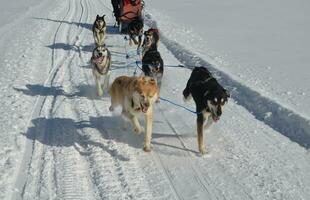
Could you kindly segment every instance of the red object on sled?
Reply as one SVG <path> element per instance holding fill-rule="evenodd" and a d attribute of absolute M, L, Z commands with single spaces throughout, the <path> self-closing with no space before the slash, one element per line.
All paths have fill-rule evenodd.
<path fill-rule="evenodd" d="M 119 25 L 120 32 L 122 32 L 126 31 L 128 24 L 129 23 L 134 19 L 138 17 L 141 17 L 143 5 L 142 7 L 142 0 L 121 0 L 121 5 L 119 21 Z"/>

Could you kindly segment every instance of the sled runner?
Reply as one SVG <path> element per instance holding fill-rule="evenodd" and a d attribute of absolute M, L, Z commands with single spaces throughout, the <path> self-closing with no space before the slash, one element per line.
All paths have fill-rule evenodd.
<path fill-rule="evenodd" d="M 119 25 L 119 31 L 122 33 L 126 33 L 127 31 L 128 24 L 135 19 L 140 18 L 141 18 L 141 15 L 143 6 L 142 0 L 112 0 L 112 2 L 114 10 L 114 14 Z"/>

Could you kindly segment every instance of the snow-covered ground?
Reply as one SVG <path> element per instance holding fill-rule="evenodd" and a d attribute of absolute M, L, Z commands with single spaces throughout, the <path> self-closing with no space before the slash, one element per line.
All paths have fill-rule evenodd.
<path fill-rule="evenodd" d="M 168 36 L 200 56 L 216 63 L 218 68 L 230 74 L 235 79 L 258 91 L 262 94 L 278 102 L 310 119 L 310 93 L 309 89 L 310 81 L 309 58 L 310 44 L 310 19 L 309 14 L 310 2 L 306 0 L 291 1 L 287 0 L 276 0 L 248 1 L 240 0 L 226 1 L 198 0 L 194 2 L 185 0 L 173 1 L 155 1 L 147 1 L 147 7 L 153 14 L 162 31 Z"/>
<path fill-rule="evenodd" d="M 147 7 L 146 24 L 156 26 L 162 31 L 160 51 L 165 63 L 165 71 L 162 88 L 162 96 L 190 108 L 194 108 L 193 102 L 186 104 L 182 102 L 182 91 L 190 74 L 190 69 L 177 67 L 180 63 L 187 66 L 206 65 L 232 93 L 233 97 L 225 107 L 222 119 L 206 133 L 207 155 L 198 157 L 194 115 L 165 102 L 155 105 L 152 150 L 150 154 L 142 151 L 143 135 L 135 135 L 130 131 L 120 129 L 121 119 L 118 111 L 112 114 L 108 110 L 110 99 L 107 94 L 101 98 L 96 97 L 94 83 L 89 62 L 94 46 L 91 29 L 96 14 L 107 14 L 108 29 L 107 45 L 112 53 L 112 79 L 120 75 L 133 75 L 135 58 L 126 59 L 124 36 L 117 33 L 111 11 L 110 0 L 24 1 L 13 0 L 18 4 L 8 3 L 1 0 L 1 9 L 8 11 L 0 16 L 0 67 L 1 111 L 0 142 L 0 199 L 306 199 L 310 196 L 309 117 L 309 78 L 305 60 L 299 60 L 284 50 L 295 47 L 307 49 L 307 38 L 303 43 L 283 44 L 278 55 L 273 55 L 274 60 L 248 45 L 225 35 L 244 34 L 243 26 L 237 27 L 227 22 L 233 20 L 228 11 L 235 8 L 238 17 L 243 17 L 251 22 L 251 17 L 259 17 L 248 10 L 249 3 L 244 1 L 244 6 L 240 6 L 240 0 L 213 4 L 209 1 L 200 1 L 195 4 L 180 0 L 174 7 L 171 1 L 146 1 Z M 308 14 L 302 12 L 308 4 L 301 6 L 300 1 L 290 5 L 281 3 L 283 10 L 289 10 L 289 15 L 297 18 L 305 15 L 304 21 L 300 21 L 301 30 L 307 26 Z M 270 26 L 268 30 L 260 30 L 260 34 L 267 35 L 283 29 Z M 294 61 L 296 72 L 287 66 L 288 53 Z M 294 79 L 289 86 L 277 75 L 280 70 L 285 79 Z M 220 15 L 228 21 L 224 24 L 212 19 Z M 280 10 L 274 2 L 267 7 L 274 11 Z M 252 2 L 257 10 L 265 3 Z M 296 97 L 304 107 L 293 104 Z M 265 47 L 266 55 L 272 54 L 272 49 Z M 256 23 L 264 23 L 265 19 L 256 18 Z M 273 21 L 281 27 L 282 19 Z M 273 39 L 263 40 L 272 46 Z M 249 40 L 265 48 L 261 42 Z M 261 59 L 268 60 L 268 64 L 261 64 Z M 215 36 L 221 32 L 220 43 Z M 267 86 L 262 82 L 270 76 Z M 298 33 L 293 31 L 295 37 L 303 38 Z M 276 62 L 287 65 L 282 69 Z M 287 93 L 280 99 L 281 91 Z M 299 77 L 291 78 L 293 72 Z M 293 42 L 292 38 L 288 37 L 287 41 Z M 242 56 L 242 51 L 246 51 L 246 56 Z M 203 20 L 207 15 L 210 20 Z M 247 32 L 250 37 L 254 32 Z M 244 46 L 236 46 L 235 42 Z M 304 58 L 306 53 L 301 51 Z M 305 76 L 304 82 L 300 77 Z M 279 81 L 276 86 L 274 80 Z"/>

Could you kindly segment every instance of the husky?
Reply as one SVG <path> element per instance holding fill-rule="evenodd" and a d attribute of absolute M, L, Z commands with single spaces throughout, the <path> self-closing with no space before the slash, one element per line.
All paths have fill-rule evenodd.
<path fill-rule="evenodd" d="M 93 30 L 93 35 L 95 43 L 96 46 L 100 46 L 104 45 L 105 41 L 106 27 L 106 23 L 104 18 L 105 16 L 104 14 L 101 18 L 98 14 L 96 17 L 96 19 L 93 25 L 92 32 Z"/>
<path fill-rule="evenodd" d="M 159 52 L 155 49 L 149 49 L 145 54 L 142 59 L 142 70 L 145 76 L 148 76 L 153 78 L 157 80 L 156 81 L 158 85 L 159 93 L 160 93 L 161 86 L 164 69 L 164 63 L 162 58 Z M 158 100 L 157 98 L 156 102 L 159 102 L 159 96 L 161 95 L 158 95 Z"/>
<path fill-rule="evenodd" d="M 191 96 L 196 104 L 197 120 L 197 125 L 198 143 L 199 151 L 202 155 L 206 153 L 203 136 L 203 130 L 209 128 L 213 122 L 217 122 L 220 118 L 222 114 L 223 107 L 228 100 L 230 96 L 229 92 L 221 86 L 208 70 L 204 67 L 195 67 L 192 72 L 185 88 L 183 91 L 184 100 L 188 100 Z M 206 120 L 207 120 L 204 128 L 203 126 Z"/>
<path fill-rule="evenodd" d="M 151 151 L 151 138 L 152 134 L 153 114 L 153 105 L 155 101 L 158 97 L 158 89 L 157 84 L 155 79 L 148 77 L 142 77 L 144 76 L 136 77 L 121 76 L 116 78 L 112 84 L 109 91 L 111 96 L 111 102 L 110 111 L 113 111 L 116 106 L 120 105 L 122 108 L 122 116 L 126 119 L 130 120 L 136 133 L 139 134 L 144 131 L 140 124 L 138 120 L 138 116 L 142 114 L 145 115 L 146 121 L 146 129 L 145 133 L 143 151 L 147 152 Z M 126 123 L 124 120 L 124 126 Z"/>
<path fill-rule="evenodd" d="M 106 89 L 108 88 L 109 84 L 110 71 L 109 71 L 111 64 L 111 54 L 109 50 L 104 46 L 97 46 L 93 51 L 91 61 L 92 65 L 92 69 L 93 75 L 95 79 L 97 95 L 100 96 L 104 95 L 103 94 L 103 88 Z M 102 76 L 104 80 L 103 83 L 103 87 L 102 89 L 101 80 Z"/>
<path fill-rule="evenodd" d="M 142 45 L 142 58 L 143 58 L 146 52 L 150 50 L 157 50 L 158 48 L 159 37 L 159 33 L 158 29 L 151 28 L 144 32 L 144 39 Z"/>
<path fill-rule="evenodd" d="M 142 18 L 138 17 L 137 17 L 131 21 L 128 25 L 129 43 L 130 47 L 131 46 L 133 41 L 135 45 L 138 45 L 138 47 L 141 47 L 142 42 L 143 28 L 143 22 Z M 138 37 L 138 41 L 137 42 L 136 37 Z"/>

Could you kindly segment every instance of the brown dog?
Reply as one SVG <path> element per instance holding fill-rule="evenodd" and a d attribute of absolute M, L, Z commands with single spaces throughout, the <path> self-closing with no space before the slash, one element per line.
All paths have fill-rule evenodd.
<path fill-rule="evenodd" d="M 143 149 L 147 152 L 151 151 L 151 144 L 150 146 L 152 132 L 153 114 L 153 104 L 156 100 L 158 96 L 158 87 L 155 79 L 148 77 L 135 77 L 121 76 L 116 78 L 112 84 L 110 89 L 111 101 L 110 111 L 113 111 L 115 107 L 119 105 L 122 106 L 122 115 L 127 118 L 132 122 L 134 129 L 135 133 L 141 133 L 143 131 L 138 120 L 138 116 L 143 113 L 146 117 L 146 128 L 144 141 L 144 145 Z"/>

